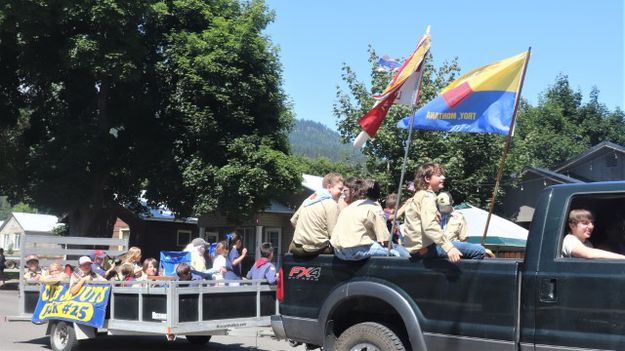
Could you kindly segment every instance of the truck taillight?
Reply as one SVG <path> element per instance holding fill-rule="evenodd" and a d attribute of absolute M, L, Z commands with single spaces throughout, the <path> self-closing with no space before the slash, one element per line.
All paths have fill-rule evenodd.
<path fill-rule="evenodd" d="M 278 301 L 281 302 L 283 301 L 284 295 L 283 276 L 283 270 L 281 267 L 278 275 L 277 290 L 276 292 Z"/>

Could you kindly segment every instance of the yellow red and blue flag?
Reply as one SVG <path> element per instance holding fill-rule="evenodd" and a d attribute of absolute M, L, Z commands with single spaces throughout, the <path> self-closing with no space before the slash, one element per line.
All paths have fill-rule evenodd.
<path fill-rule="evenodd" d="M 529 51 L 522 53 L 468 72 L 442 90 L 441 94 L 414 113 L 413 127 L 417 129 L 423 129 L 453 132 L 494 133 L 507 135 L 512 127 L 514 110 L 522 82 L 524 69 L 529 58 Z M 402 128 L 409 128 L 411 116 L 407 116 L 398 122 L 397 127 Z"/>

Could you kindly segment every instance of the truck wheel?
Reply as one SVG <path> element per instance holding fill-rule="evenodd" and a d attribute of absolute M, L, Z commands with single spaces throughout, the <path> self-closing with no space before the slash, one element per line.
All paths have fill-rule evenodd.
<path fill-rule="evenodd" d="M 208 336 L 202 335 L 190 335 L 186 336 L 186 338 L 189 343 L 196 346 L 199 346 L 207 344 L 210 341 L 211 337 L 209 334 Z"/>
<path fill-rule="evenodd" d="M 405 351 L 405 348 L 400 339 L 394 332 L 382 324 L 371 322 L 367 322 L 357 324 L 349 328 L 342 333 L 337 340 L 335 346 L 336 351 Z"/>
<path fill-rule="evenodd" d="M 70 351 L 77 343 L 76 337 L 73 325 L 69 323 L 61 321 L 56 321 L 51 330 L 50 337 L 50 343 L 52 350 L 57 351 Z"/>

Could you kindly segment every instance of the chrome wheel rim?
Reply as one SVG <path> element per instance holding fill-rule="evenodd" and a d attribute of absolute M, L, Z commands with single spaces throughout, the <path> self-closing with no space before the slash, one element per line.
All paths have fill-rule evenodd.
<path fill-rule="evenodd" d="M 58 325 L 55 327 L 55 331 L 53 339 L 53 341 L 57 349 L 64 349 L 66 346 L 68 342 L 69 336 L 69 332 L 66 324 L 61 324 L 63 325 Z"/>

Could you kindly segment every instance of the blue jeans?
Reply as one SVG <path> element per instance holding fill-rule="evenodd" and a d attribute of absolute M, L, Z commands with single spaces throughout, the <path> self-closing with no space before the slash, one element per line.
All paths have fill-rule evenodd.
<path fill-rule="evenodd" d="M 454 247 L 458 249 L 462 254 L 462 259 L 483 259 L 485 255 L 485 249 L 482 245 L 476 244 L 457 241 L 453 241 L 452 243 Z M 446 258 L 448 257 L 446 252 L 438 245 L 433 244 L 428 247 L 428 251 L 424 255 L 418 254 L 420 253 L 410 254 L 414 258 L 431 258 L 435 257 Z"/>
<path fill-rule="evenodd" d="M 370 245 L 366 245 L 349 248 L 334 248 L 334 253 L 339 259 L 349 261 L 356 261 L 363 260 L 372 256 L 388 256 L 388 249 L 384 247 L 377 242 L 375 242 Z M 396 246 L 395 243 L 390 251 L 391 256 L 403 257 L 407 257 L 407 250 L 400 246 Z"/>

